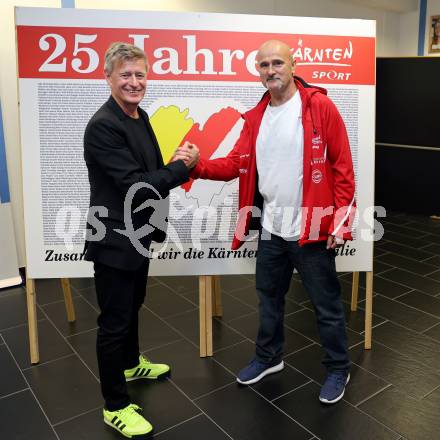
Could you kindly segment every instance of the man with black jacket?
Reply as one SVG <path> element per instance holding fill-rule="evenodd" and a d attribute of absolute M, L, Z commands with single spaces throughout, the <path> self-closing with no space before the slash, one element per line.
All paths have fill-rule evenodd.
<path fill-rule="evenodd" d="M 164 364 L 155 364 L 140 354 L 138 339 L 138 313 L 145 297 L 149 263 L 148 250 L 152 240 L 163 241 L 165 237 L 165 227 L 158 229 L 150 225 L 158 226 L 152 215 L 157 217 L 156 206 L 166 207 L 169 191 L 187 181 L 189 177 L 189 171 L 196 163 L 199 157 L 197 148 L 187 144 L 185 150 L 177 153 L 168 165 L 164 165 L 159 147 L 147 114 L 139 105 L 145 94 L 148 63 L 145 53 L 135 46 L 124 43 L 112 43 L 105 55 L 105 76 L 111 90 L 111 97 L 95 114 L 88 123 L 84 137 L 84 155 L 88 171 L 90 186 L 90 207 L 88 223 L 92 227 L 86 240 L 86 260 L 93 261 L 96 292 L 101 313 L 98 318 L 97 355 L 102 393 L 105 401 L 104 422 L 128 437 L 148 435 L 154 428 L 139 412 L 140 408 L 131 402 L 127 390 L 126 381 L 137 379 L 157 379 L 169 373 L 170 367 Z M 135 234 L 142 226 L 144 234 Z M 166 223 L 162 216 L 161 227 Z"/>

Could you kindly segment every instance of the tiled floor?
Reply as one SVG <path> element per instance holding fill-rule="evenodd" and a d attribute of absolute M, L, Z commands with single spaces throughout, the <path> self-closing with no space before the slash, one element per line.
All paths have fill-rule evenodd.
<path fill-rule="evenodd" d="M 353 362 L 352 379 L 342 402 L 332 407 L 321 406 L 316 398 L 325 373 L 320 364 L 321 351 L 310 304 L 296 276 L 289 291 L 286 321 L 286 369 L 249 388 L 237 386 L 234 375 L 252 357 L 257 318 L 253 276 L 230 276 L 222 278 L 224 317 L 214 322 L 214 358 L 198 358 L 197 278 L 167 277 L 150 279 L 147 299 L 141 314 L 141 349 L 151 358 L 170 363 L 173 369 L 171 378 L 164 382 L 130 382 L 129 387 L 134 401 L 142 406 L 147 417 L 155 426 L 155 438 L 162 440 L 281 439 L 376 440 L 385 439 L 436 440 L 440 437 L 440 223 L 422 217 L 391 214 L 384 222 L 386 235 L 375 247 L 374 308 L 373 351 L 363 350 L 363 325 L 364 279 L 360 291 L 360 309 L 356 314 L 349 311 L 351 274 L 339 274 L 346 306 L 351 358 Z M 59 280 L 39 280 L 37 289 L 41 363 L 35 367 L 29 364 L 25 296 L 23 287 L 0 291 L 0 408 L 0 438 L 6 440 L 103 440 L 120 438 L 118 434 L 103 424 L 95 351 L 96 318 L 98 313 L 92 279 L 72 280 L 77 319 L 75 324 L 67 324 Z"/>

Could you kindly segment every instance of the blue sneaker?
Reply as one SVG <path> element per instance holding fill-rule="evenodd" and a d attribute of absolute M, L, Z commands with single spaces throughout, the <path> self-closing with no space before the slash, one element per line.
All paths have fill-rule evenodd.
<path fill-rule="evenodd" d="M 258 361 L 254 359 L 244 368 L 240 371 L 237 377 L 237 382 L 243 385 L 250 385 L 258 382 L 264 377 L 269 374 L 275 373 L 281 371 L 284 367 L 284 363 L 282 360 L 280 363 L 273 365 L 266 364 Z"/>
<path fill-rule="evenodd" d="M 322 387 L 320 392 L 319 399 L 322 403 L 328 404 L 332 404 L 337 402 L 342 399 L 345 391 L 345 388 L 351 378 L 349 372 L 341 371 L 336 371 L 334 372 L 329 372 L 327 376 L 326 380 Z"/>

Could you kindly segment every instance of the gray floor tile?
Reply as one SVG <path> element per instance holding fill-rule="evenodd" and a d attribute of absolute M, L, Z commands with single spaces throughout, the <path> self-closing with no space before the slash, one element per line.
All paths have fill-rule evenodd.
<path fill-rule="evenodd" d="M 234 439 L 253 440 L 265 440 L 272 438 L 279 440 L 291 440 L 293 437 L 296 440 L 309 440 L 312 434 L 303 429 L 300 425 L 277 409 L 269 402 L 262 397 L 256 394 L 252 389 L 240 387 L 235 383 L 223 389 L 197 400 L 197 403 L 206 414 L 218 424 L 223 427 L 228 434 Z"/>
<path fill-rule="evenodd" d="M 440 430 L 440 420 L 438 416 L 438 402 L 434 403 L 429 402 L 424 399 L 423 402 L 404 394 L 393 388 L 389 388 L 360 406 L 361 409 L 382 423 L 389 426 L 393 426 L 394 430 L 405 436 L 405 438 L 413 440 L 425 440 L 437 438 Z"/>
<path fill-rule="evenodd" d="M 311 432 L 316 433 L 321 440 L 352 440 L 353 438 L 366 439 L 397 440 L 401 436 L 387 428 L 356 408 L 350 405 L 343 400 L 334 405 L 324 406 L 318 401 L 319 390 L 319 386 L 313 383 L 310 383 L 299 389 L 282 397 L 274 402 L 279 407 Z"/>
<path fill-rule="evenodd" d="M 1 430 L 2 439 L 19 440 L 56 440 L 57 438 L 51 426 L 44 415 L 41 409 L 30 390 L 26 390 L 20 393 L 12 395 L 0 400 L 0 413 L 3 419 Z M 8 423 L 9 420 L 13 423 Z"/>
<path fill-rule="evenodd" d="M 32 389 L 52 424 L 57 423 L 102 405 L 102 400 L 98 381 L 94 378 L 92 374 L 76 356 L 72 356 L 26 370 L 25 375 Z"/>

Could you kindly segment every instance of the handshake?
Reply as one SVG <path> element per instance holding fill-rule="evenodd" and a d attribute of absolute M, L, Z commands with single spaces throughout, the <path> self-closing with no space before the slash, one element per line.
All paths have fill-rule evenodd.
<path fill-rule="evenodd" d="M 196 165 L 199 160 L 200 156 L 199 150 L 197 146 L 186 141 L 185 143 L 176 149 L 173 156 L 170 161 L 171 162 L 178 160 L 183 160 L 188 169 L 192 169 Z"/>

